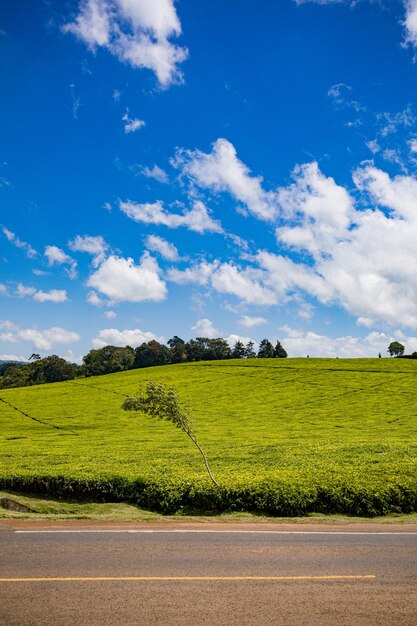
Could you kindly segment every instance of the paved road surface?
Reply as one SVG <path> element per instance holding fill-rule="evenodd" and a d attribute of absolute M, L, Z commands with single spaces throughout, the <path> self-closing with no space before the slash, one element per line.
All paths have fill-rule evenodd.
<path fill-rule="evenodd" d="M 328 626 L 417 625 L 417 527 L 382 525 L 313 526 L 289 525 L 191 525 L 151 524 L 121 525 L 27 524 L 14 521 L 0 524 L 0 624 L 9 626 L 20 625 L 52 626 L 101 625 L 169 626 L 184 625 L 239 625 Z"/>

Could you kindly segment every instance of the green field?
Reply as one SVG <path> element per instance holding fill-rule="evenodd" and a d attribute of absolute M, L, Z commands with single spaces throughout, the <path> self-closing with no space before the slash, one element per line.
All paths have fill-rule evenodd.
<path fill-rule="evenodd" d="M 156 511 L 254 511 L 274 515 L 302 515 L 310 512 L 373 515 L 417 511 L 417 361 L 391 359 L 253 359 L 249 360 L 192 363 L 144 369 L 68 382 L 0 391 L 1 451 L 0 488 L 51 496 L 89 498 L 101 501 L 123 501 Z M 221 487 L 217 489 L 209 482 L 201 457 L 189 439 L 169 423 L 155 421 L 142 414 L 127 413 L 119 409 L 124 397 L 135 392 L 151 378 L 176 386 L 182 401 L 190 407 L 193 417 L 193 428 L 210 461 L 211 468 Z"/>

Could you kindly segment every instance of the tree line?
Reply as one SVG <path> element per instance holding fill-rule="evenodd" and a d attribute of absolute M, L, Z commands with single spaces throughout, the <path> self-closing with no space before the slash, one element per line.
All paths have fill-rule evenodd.
<path fill-rule="evenodd" d="M 267 339 L 262 339 L 257 353 L 254 348 L 254 342 L 250 341 L 245 344 L 239 340 L 231 348 L 225 339 L 199 337 L 186 341 L 175 335 L 164 345 L 155 340 L 143 343 L 135 349 L 129 346 L 124 347 L 108 346 L 91 350 L 83 357 L 81 365 L 70 363 L 64 359 L 55 355 L 42 358 L 37 354 L 32 354 L 28 363 L 3 363 L 0 367 L 0 388 L 20 387 L 113 373 L 133 369 L 155 366 L 207 360 L 266 358 L 287 358 L 287 353 L 279 340 L 275 346 Z"/>

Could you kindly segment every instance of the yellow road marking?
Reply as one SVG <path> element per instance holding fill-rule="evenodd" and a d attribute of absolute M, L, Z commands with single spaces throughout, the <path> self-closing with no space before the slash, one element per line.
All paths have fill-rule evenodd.
<path fill-rule="evenodd" d="M 375 575 L 303 575 L 299 576 L 144 576 L 102 577 L 48 577 L 26 578 L 0 578 L 0 583 L 5 582 L 68 582 L 97 581 L 140 581 L 144 582 L 151 581 L 284 581 L 327 580 L 369 580 L 376 579 Z"/>

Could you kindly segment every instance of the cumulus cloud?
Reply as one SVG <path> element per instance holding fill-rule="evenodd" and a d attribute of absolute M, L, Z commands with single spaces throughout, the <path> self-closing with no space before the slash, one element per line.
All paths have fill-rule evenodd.
<path fill-rule="evenodd" d="M 239 319 L 239 324 L 244 327 L 247 328 L 251 328 L 266 324 L 268 320 L 263 317 L 260 317 L 244 315 Z"/>
<path fill-rule="evenodd" d="M 152 168 L 146 167 L 141 168 L 140 173 L 147 178 L 151 178 L 161 183 L 165 184 L 169 182 L 169 178 L 167 173 L 161 168 L 155 164 Z"/>
<path fill-rule="evenodd" d="M 282 337 L 282 342 L 290 357 L 304 357 L 308 355 L 312 357 L 328 357 L 333 358 L 337 356 L 343 358 L 354 358 L 377 357 L 380 352 L 382 356 L 387 356 L 387 348 L 390 342 L 394 340 L 400 341 L 407 346 L 407 351 L 411 352 L 417 349 L 417 339 L 413 337 L 406 337 L 399 331 L 394 332 L 392 335 L 381 332 L 372 332 L 362 338 L 350 336 L 331 337 L 311 332 L 305 332 L 290 328 L 285 327 L 286 336 Z"/>
<path fill-rule="evenodd" d="M 46 291 L 38 290 L 33 296 L 33 300 L 40 302 L 45 302 L 62 303 L 67 301 L 68 299 L 66 290 L 50 289 L 52 290 Z"/>
<path fill-rule="evenodd" d="M 351 225 L 354 214 L 353 200 L 345 188 L 336 184 L 333 178 L 324 176 L 320 171 L 317 162 L 297 166 L 293 173 L 294 183 L 285 188 L 281 188 L 278 192 L 279 203 L 286 219 L 291 225 L 277 228 L 277 237 L 287 245 L 308 250 L 311 254 L 316 254 L 333 247 L 336 242 L 345 238 Z"/>
<path fill-rule="evenodd" d="M 167 273 L 167 277 L 169 281 L 182 285 L 189 284 L 207 285 L 208 284 L 213 273 L 219 265 L 219 261 L 215 261 L 212 263 L 205 261 L 200 262 L 200 263 L 192 265 L 182 270 L 175 268 L 170 268 Z"/>
<path fill-rule="evenodd" d="M 77 262 L 73 258 L 68 255 L 61 249 L 56 246 L 49 245 L 45 247 L 44 254 L 48 261 L 48 266 L 61 265 L 67 265 L 66 271 L 68 275 L 71 279 L 75 279 L 77 275 Z"/>
<path fill-rule="evenodd" d="M 105 312 L 104 315 L 107 319 L 111 320 L 116 318 L 117 316 L 116 312 L 112 310 Z"/>
<path fill-rule="evenodd" d="M 141 204 L 128 201 L 124 202 L 122 200 L 119 205 L 122 212 L 135 221 L 144 223 L 165 225 L 170 228 L 176 228 L 183 226 L 190 230 L 201 234 L 207 232 L 223 232 L 220 222 L 210 217 L 209 211 L 205 205 L 200 201 L 195 201 L 191 210 L 184 210 L 181 214 L 169 212 L 164 207 L 161 201 Z"/>
<path fill-rule="evenodd" d="M 2 283 L 0 283 L 0 294 L 4 295 L 7 294 L 7 290 L 8 292 L 6 285 L 5 285 Z"/>
<path fill-rule="evenodd" d="M 25 285 L 21 283 L 18 283 L 15 290 L 15 295 L 18 297 L 32 297 L 34 301 L 41 302 L 46 302 L 48 301 L 56 303 L 62 303 L 67 301 L 68 299 L 66 290 L 62 290 L 52 289 L 48 291 L 38 290 L 34 287 Z"/>
<path fill-rule="evenodd" d="M 220 337 L 220 332 L 216 329 L 211 321 L 207 318 L 199 319 L 193 327 L 192 325 L 192 329 L 198 337 L 214 338 Z"/>
<path fill-rule="evenodd" d="M 235 147 L 225 139 L 221 138 L 214 142 L 211 152 L 207 154 L 199 150 L 178 150 L 175 157 L 172 161 L 172 165 L 181 171 L 182 176 L 187 176 L 192 183 L 200 187 L 210 189 L 216 192 L 228 192 L 249 211 L 258 218 L 264 220 L 271 220 L 276 217 L 277 213 L 276 197 L 274 192 L 264 190 L 262 177 L 252 175 L 248 167 L 238 159 Z"/>
<path fill-rule="evenodd" d="M 167 273 L 168 280 L 180 284 L 193 283 L 210 286 L 219 293 L 233 295 L 247 303 L 262 305 L 268 305 L 277 304 L 278 300 L 277 295 L 269 286 L 265 286 L 266 273 L 259 269 L 251 267 L 242 268 L 233 263 L 222 263 L 216 260 L 211 263 L 204 261 L 190 266 L 182 270 L 171 268 Z"/>
<path fill-rule="evenodd" d="M 102 236 L 77 235 L 73 240 L 68 242 L 68 244 L 71 250 L 77 252 L 85 252 L 93 256 L 93 265 L 98 266 L 104 259 L 108 249 L 108 245 Z"/>
<path fill-rule="evenodd" d="M 127 111 L 123 117 L 122 116 L 122 120 L 124 123 L 124 132 L 127 134 L 133 133 L 135 132 L 144 126 L 145 126 L 145 122 L 144 121 L 137 118 L 130 118 L 128 114 L 128 112 Z"/>
<path fill-rule="evenodd" d="M 94 338 L 92 342 L 94 348 L 100 348 L 109 345 L 123 347 L 128 345 L 134 348 L 144 343 L 154 340 L 162 343 L 165 339 L 149 331 L 143 331 L 139 329 L 130 329 L 120 330 L 113 328 L 108 328 L 100 331 L 97 337 Z"/>
<path fill-rule="evenodd" d="M 15 233 L 11 231 L 6 227 L 2 225 L 1 229 L 3 233 L 11 244 L 20 249 L 24 250 L 28 258 L 33 258 L 37 256 L 38 252 L 28 243 L 21 240 Z"/>
<path fill-rule="evenodd" d="M 87 302 L 92 305 L 98 307 L 103 306 L 107 303 L 101 298 L 100 298 L 96 292 L 92 291 L 87 294 Z"/>
<path fill-rule="evenodd" d="M 30 328 L 22 329 L 13 324 L 5 333 L 0 333 L 0 341 L 15 343 L 22 341 L 31 343 L 34 348 L 41 350 L 50 350 L 55 344 L 64 344 L 76 342 L 80 339 L 80 335 L 73 331 L 68 331 L 59 327 L 53 327 L 48 329 L 42 330 L 35 328 Z"/>
<path fill-rule="evenodd" d="M 0 354 L 0 360 L 5 361 L 23 361 L 23 362 L 27 361 L 27 357 L 21 355 L 9 354 Z"/>
<path fill-rule="evenodd" d="M 388 174 L 370 164 L 365 164 L 354 172 L 354 181 L 359 191 L 367 195 L 372 202 L 373 208 L 365 210 L 355 208 L 346 191 L 337 187 L 332 179 L 319 178 L 323 187 L 330 191 L 330 195 L 326 192 L 317 205 L 317 193 L 315 185 L 306 185 L 304 175 L 283 194 L 288 193 L 294 213 L 302 224 L 277 229 L 277 238 L 294 249 L 311 253 L 313 266 L 299 265 L 294 280 L 298 287 L 315 296 L 323 302 L 336 302 L 352 314 L 360 318 L 417 328 L 417 288 L 414 269 L 417 265 L 415 242 L 417 235 L 417 180 L 409 176 L 401 176 L 391 179 Z M 269 269 L 273 281 L 270 263 L 275 264 L 273 256 L 263 253 L 258 259 L 265 269 Z M 280 270 L 275 276 L 278 281 L 281 274 Z M 312 177 L 316 179 L 316 169 Z"/>
<path fill-rule="evenodd" d="M 405 8 L 405 18 L 403 23 L 405 30 L 405 45 L 417 46 L 417 0 L 403 0 Z"/>
<path fill-rule="evenodd" d="M 101 265 L 96 272 L 89 277 L 87 284 L 114 301 L 126 301 L 130 302 L 153 301 L 157 302 L 165 299 L 167 295 L 166 283 L 160 278 L 160 269 L 155 259 L 145 252 L 142 257 L 139 265 L 135 265 L 133 259 L 113 256 L 108 257 Z"/>
<path fill-rule="evenodd" d="M 155 72 L 160 85 L 166 87 L 173 83 L 181 83 L 184 79 L 178 66 L 189 56 L 187 50 L 170 41 L 181 34 L 181 25 L 172 0 L 81 0 L 77 15 L 74 20 L 63 27 L 64 32 L 70 32 L 82 41 L 93 51 L 99 47 L 103 47 L 120 60 L 129 64 L 134 68 L 146 68 Z"/>
<path fill-rule="evenodd" d="M 161 237 L 154 235 L 150 235 L 146 237 L 145 242 L 146 247 L 150 250 L 158 253 L 164 258 L 172 262 L 179 260 L 179 254 L 177 248 L 171 243 Z"/>

